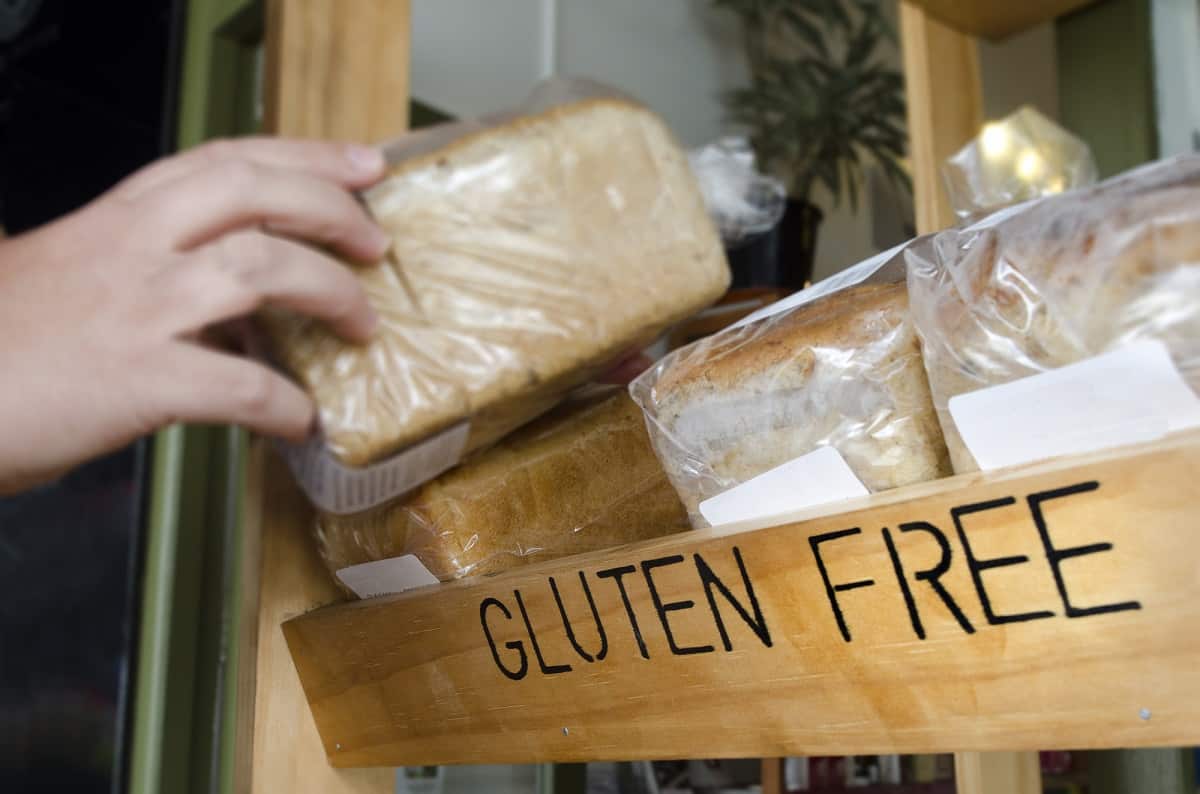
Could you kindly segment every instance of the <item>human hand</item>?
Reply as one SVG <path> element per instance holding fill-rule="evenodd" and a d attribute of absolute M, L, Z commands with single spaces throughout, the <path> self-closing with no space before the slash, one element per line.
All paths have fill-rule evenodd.
<path fill-rule="evenodd" d="M 292 439 L 303 439 L 314 421 L 314 406 L 301 389 L 261 364 L 223 349 L 219 342 L 237 331 L 237 323 L 265 305 L 277 306 L 321 318 L 351 341 L 369 338 L 377 319 L 351 270 L 299 241 L 318 243 L 350 259 L 370 262 L 380 260 L 389 242 L 347 191 L 374 184 L 382 175 L 385 163 L 376 151 L 363 147 L 264 138 L 212 143 L 160 161 L 140 171 L 86 207 L 36 231 L 0 243 L 0 493 L 11 492 L 52 478 L 87 459 L 122 447 L 138 437 L 178 421 L 232 423 Z"/>

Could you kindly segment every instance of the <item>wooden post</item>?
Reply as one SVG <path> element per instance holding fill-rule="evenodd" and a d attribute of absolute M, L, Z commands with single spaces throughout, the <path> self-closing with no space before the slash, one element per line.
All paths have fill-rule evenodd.
<path fill-rule="evenodd" d="M 952 225 L 956 221 L 941 176 L 942 162 L 978 133 L 983 122 L 982 91 L 977 42 L 973 37 L 956 31 L 929 17 L 923 9 L 907 1 L 900 4 L 901 33 L 907 92 L 907 111 L 917 231 L 926 233 Z M 956 753 L 955 758 L 956 781 L 959 794 L 1041 794 L 1041 782 L 1037 753 Z"/>
<path fill-rule="evenodd" d="M 901 2 L 900 22 L 907 95 L 907 113 L 917 230 L 923 233 L 953 225 L 955 217 L 942 184 L 941 164 L 979 132 L 983 121 L 981 80 L 976 39 L 959 33 L 928 17 L 922 9 L 908 2 Z"/>
<path fill-rule="evenodd" d="M 279 135 L 375 142 L 398 134 L 408 127 L 409 91 L 409 0 L 356 0 L 352 4 L 339 0 L 269 0 L 267 24 L 266 123 L 268 130 Z"/>
<path fill-rule="evenodd" d="M 761 786 L 762 794 L 784 794 L 783 779 L 783 759 L 776 757 L 762 759 Z"/>
<path fill-rule="evenodd" d="M 235 790 L 259 792 L 380 794 L 394 790 L 394 771 L 387 768 L 334 770 L 328 763 L 280 628 L 283 621 L 340 598 L 319 559 L 311 536 L 312 512 L 277 457 L 256 440 L 246 484 L 245 507 L 247 535 L 262 534 L 247 543 L 244 615 L 249 628 L 243 642 L 245 665 L 239 675 L 240 692 L 253 694 L 253 702 L 244 699 L 237 736 L 250 737 L 250 758 L 238 760 Z M 378 142 L 408 127 L 409 0 L 269 0 L 267 7 L 266 129 L 283 136 Z"/>
<path fill-rule="evenodd" d="M 955 753 L 955 775 L 958 794 L 1042 794 L 1042 785 L 1038 755 L 1034 752 L 1015 753 L 1003 752 Z"/>

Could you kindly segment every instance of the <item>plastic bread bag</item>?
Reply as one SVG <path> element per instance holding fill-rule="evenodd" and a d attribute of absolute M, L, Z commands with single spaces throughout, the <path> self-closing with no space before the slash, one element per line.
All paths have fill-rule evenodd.
<path fill-rule="evenodd" d="M 746 138 L 728 137 L 690 151 L 688 157 L 710 215 L 718 227 L 725 248 L 734 248 L 751 236 L 768 231 L 775 226 L 783 215 L 786 203 L 786 189 L 781 181 L 756 170 L 753 151 Z"/>
<path fill-rule="evenodd" d="M 668 355 L 631 384 L 631 394 L 644 411 L 654 447 L 696 527 L 712 524 L 711 500 L 793 461 L 807 460 L 819 450 L 833 450 L 868 493 L 944 476 L 950 469 L 930 397 L 915 330 L 909 316 L 904 281 L 904 247 L 928 245 L 928 238 L 919 238 L 866 261 L 752 315 L 740 323 Z"/>
<path fill-rule="evenodd" d="M 947 161 L 943 167 L 943 176 L 952 205 L 960 219 L 969 220 L 982 217 L 993 211 L 1029 200 L 1091 185 L 1098 179 L 1095 161 L 1087 144 L 1030 107 L 1025 106 L 1002 120 L 985 125 L 981 133 Z"/>
<path fill-rule="evenodd" d="M 947 408 L 952 397 L 1045 372 L 1142 340 L 1160 340 L 1193 390 L 1200 389 L 1200 157 L 1189 155 L 1148 165 L 1084 190 L 1031 202 L 997 214 L 974 225 L 939 233 L 932 247 L 908 252 L 911 307 L 922 339 L 932 391 L 956 472 L 972 471 L 978 468 Z"/>
<path fill-rule="evenodd" d="M 362 195 L 367 209 L 394 240 L 385 262 L 356 271 L 382 321 L 374 339 L 363 347 L 344 342 L 319 322 L 276 312 L 265 319 L 276 360 L 299 380 L 316 401 L 322 437 L 288 455 L 308 495 L 320 507 L 340 514 L 364 510 L 410 489 L 547 410 L 627 352 L 645 346 L 668 327 L 721 297 L 731 279 L 721 246 L 684 153 L 662 121 L 644 107 L 589 83 L 554 81 L 541 86 L 522 109 L 479 121 L 457 123 L 408 136 L 385 147 L 391 168 L 383 180 Z"/>
<path fill-rule="evenodd" d="M 600 549 L 689 529 L 686 514 L 650 446 L 640 410 L 620 387 L 583 389 L 565 403 L 398 501 L 355 516 L 321 515 L 317 536 L 322 556 L 331 572 L 373 561 L 413 554 L 436 579 L 446 581 L 468 575 L 493 574 L 531 562 Z"/>

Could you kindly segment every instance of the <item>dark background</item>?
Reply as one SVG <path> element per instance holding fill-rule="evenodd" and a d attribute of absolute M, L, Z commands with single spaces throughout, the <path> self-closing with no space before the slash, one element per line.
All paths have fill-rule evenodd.
<path fill-rule="evenodd" d="M 127 773 L 129 725 L 139 609 L 148 444 L 141 442 L 36 491 L 0 501 L 0 791 L 110 792 L 123 790 Z M 182 4 L 171 0 L 0 0 L 0 222 L 12 236 L 86 204 L 131 171 L 173 149 L 176 73 Z M 0 372 L 0 387 L 20 389 L 20 384 L 5 382 Z"/>

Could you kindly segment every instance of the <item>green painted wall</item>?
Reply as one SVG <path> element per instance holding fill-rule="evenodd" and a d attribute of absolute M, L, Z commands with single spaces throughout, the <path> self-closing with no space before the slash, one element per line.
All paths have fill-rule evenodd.
<path fill-rule="evenodd" d="M 1195 772 L 1191 751 L 1169 748 L 1112 751 L 1096 751 L 1088 754 L 1088 765 L 1090 772 L 1091 794 L 1196 794 Z"/>
<path fill-rule="evenodd" d="M 180 149 L 190 147 L 212 136 L 211 128 L 216 125 L 210 117 L 209 99 L 222 93 L 210 91 L 212 84 L 221 82 L 221 77 L 236 70 L 224 70 L 217 56 L 222 55 L 221 38 L 228 40 L 230 36 L 218 36 L 218 32 L 248 20 L 262 4 L 256 0 L 193 0 L 189 4 L 184 55 L 183 83 L 180 96 L 179 139 Z M 233 130 L 226 129 L 219 134 L 232 134 Z M 253 28 L 246 31 L 246 35 L 253 35 Z"/>
<path fill-rule="evenodd" d="M 1084 138 L 1092 148 L 1102 177 L 1110 176 L 1158 157 L 1150 13 L 1150 0 L 1103 0 L 1055 22 L 1061 121 L 1066 128 Z"/>

